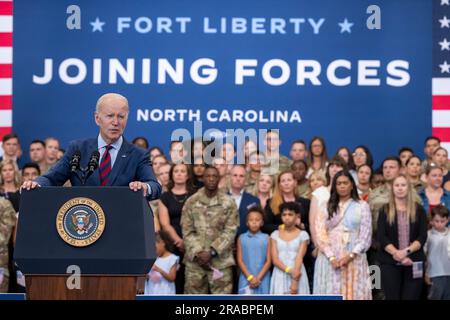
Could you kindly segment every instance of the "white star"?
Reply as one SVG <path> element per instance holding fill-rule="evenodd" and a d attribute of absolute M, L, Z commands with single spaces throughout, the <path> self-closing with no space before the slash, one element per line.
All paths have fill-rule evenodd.
<path fill-rule="evenodd" d="M 90 23 L 92 26 L 93 27 L 92 32 L 98 31 L 103 32 L 103 26 L 105 23 L 106 22 L 101 22 L 98 17 L 97 17 L 95 21 L 94 22 L 90 22 Z"/>
<path fill-rule="evenodd" d="M 445 50 L 449 50 L 450 52 L 450 41 L 449 43 L 445 37 L 444 40 L 440 42 L 439 43 L 440 47 L 441 45 L 441 51 Z"/>
<path fill-rule="evenodd" d="M 350 29 L 354 24 L 355 23 L 350 23 L 347 19 L 346 17 L 345 19 L 342 23 L 338 23 L 338 24 L 341 28 L 340 34 L 341 33 L 342 33 L 346 32 L 351 33 L 351 29 Z"/>
<path fill-rule="evenodd" d="M 439 19 L 440 24 L 441 24 L 440 28 L 445 28 L 443 27 L 450 28 L 450 19 L 449 19 L 445 16 L 444 15 L 443 19 Z"/>
<path fill-rule="evenodd" d="M 441 6 L 445 5 L 443 4 L 450 5 L 449 1 L 450 1 L 450 0 L 445 0 L 441 0 Z"/>
<path fill-rule="evenodd" d="M 441 69 L 441 73 L 449 73 L 450 75 L 450 64 L 447 63 L 447 61 L 444 61 L 444 63 L 439 65 L 439 66 Z"/>

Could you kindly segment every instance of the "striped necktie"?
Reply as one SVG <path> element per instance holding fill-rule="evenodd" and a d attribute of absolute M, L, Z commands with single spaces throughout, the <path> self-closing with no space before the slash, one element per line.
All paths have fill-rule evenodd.
<path fill-rule="evenodd" d="M 105 151 L 102 157 L 99 168 L 101 186 L 105 186 L 108 182 L 108 178 L 112 167 L 111 164 L 111 158 L 110 153 L 109 151 L 113 148 L 110 144 L 105 146 Z"/>

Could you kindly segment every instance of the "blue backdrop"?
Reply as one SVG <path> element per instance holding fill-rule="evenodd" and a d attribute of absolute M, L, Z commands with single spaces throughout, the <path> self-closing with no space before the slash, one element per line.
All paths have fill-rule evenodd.
<path fill-rule="evenodd" d="M 173 130 L 179 128 L 193 129 L 193 119 L 203 120 L 203 130 L 210 128 L 279 128 L 281 133 L 283 153 L 287 153 L 290 141 L 300 138 L 309 141 L 313 135 L 324 136 L 331 154 L 340 146 L 369 145 L 377 161 L 386 155 L 396 153 L 401 146 L 410 146 L 422 154 L 423 140 L 431 131 L 431 0 L 396 0 L 376 1 L 381 10 L 381 30 L 369 30 L 365 24 L 369 16 L 365 11 L 374 1 L 362 0 L 334 0 L 182 1 L 169 0 L 159 1 L 75 1 L 34 0 L 14 2 L 13 126 L 26 146 L 32 139 L 54 136 L 60 139 L 64 147 L 71 139 L 95 136 L 98 131 L 93 118 L 96 99 L 105 92 L 119 92 L 129 98 L 130 116 L 125 136 L 130 140 L 136 136 L 146 136 L 152 145 L 162 146 L 166 151 Z M 67 28 L 67 7 L 74 4 L 80 7 L 81 30 Z M 238 119 L 218 118 L 224 109 L 230 113 L 238 109 Z M 270 110 L 287 117 L 270 123 Z M 52 73 L 44 76 L 44 65 L 47 58 L 47 68 L 52 64 Z M 192 119 L 182 118 L 182 112 L 191 112 Z M 161 113 L 168 113 L 170 118 L 159 120 Z"/>

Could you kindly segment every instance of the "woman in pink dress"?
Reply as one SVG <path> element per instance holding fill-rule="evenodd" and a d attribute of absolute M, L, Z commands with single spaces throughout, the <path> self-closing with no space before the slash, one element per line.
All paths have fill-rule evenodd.
<path fill-rule="evenodd" d="M 335 176 L 332 183 L 330 199 L 326 210 L 321 210 L 316 220 L 316 233 L 319 251 L 315 266 L 314 283 L 314 294 L 331 294 L 342 295 L 345 300 L 368 300 L 372 299 L 369 278 L 369 268 L 366 255 L 366 251 L 370 248 L 372 232 L 371 212 L 367 203 L 359 199 L 356 185 L 349 171 L 340 171 Z"/>

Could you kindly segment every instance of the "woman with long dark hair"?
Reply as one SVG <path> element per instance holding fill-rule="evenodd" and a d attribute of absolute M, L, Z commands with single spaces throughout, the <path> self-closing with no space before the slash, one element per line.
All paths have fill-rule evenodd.
<path fill-rule="evenodd" d="M 316 220 L 316 230 L 319 253 L 315 264 L 314 281 L 314 294 L 342 294 L 345 300 L 371 300 L 371 289 L 368 283 L 369 275 L 369 268 L 366 255 L 367 250 L 371 247 L 372 225 L 370 209 L 367 203 L 359 199 L 356 184 L 348 170 L 337 172 L 332 183 L 330 198 L 325 212 L 319 214 Z"/>
<path fill-rule="evenodd" d="M 371 179 L 372 175 L 372 169 L 369 165 L 365 164 L 358 167 L 357 172 L 358 181 L 357 183 L 358 189 L 358 193 L 360 197 L 360 199 L 365 201 L 368 202 L 369 195 L 371 191 L 370 184 Z"/>
<path fill-rule="evenodd" d="M 419 191 L 424 188 L 425 184 L 421 179 L 420 175 L 421 175 L 422 168 L 421 164 L 421 160 L 417 155 L 413 155 L 406 161 L 405 166 L 406 176 L 408 177 L 408 181 L 413 185 L 416 191 Z"/>
<path fill-rule="evenodd" d="M 373 158 L 369 148 L 363 145 L 362 145 L 355 147 L 353 154 L 352 153 L 353 158 L 354 168 L 355 170 L 360 166 L 364 164 L 371 166 L 369 167 L 373 167 Z"/>
<path fill-rule="evenodd" d="M 314 171 L 320 171 L 325 174 L 325 170 L 328 164 L 328 157 L 325 142 L 323 138 L 315 136 L 317 137 L 313 137 L 310 143 L 308 156 L 309 160 L 309 169 L 307 175 L 307 179 Z"/>
<path fill-rule="evenodd" d="M 161 196 L 158 207 L 158 213 L 161 227 L 171 238 L 176 248 L 174 253 L 182 258 L 184 251 L 184 242 L 182 238 L 181 226 L 180 224 L 182 208 L 187 199 L 193 194 L 194 190 L 192 183 L 192 171 L 190 165 L 180 163 L 182 164 L 176 164 L 171 167 L 169 174 L 170 179 L 167 187 L 168 191 L 163 193 Z M 176 281 L 176 293 L 183 293 L 184 281 L 184 265 L 180 262 L 180 267 L 177 273 Z"/>

